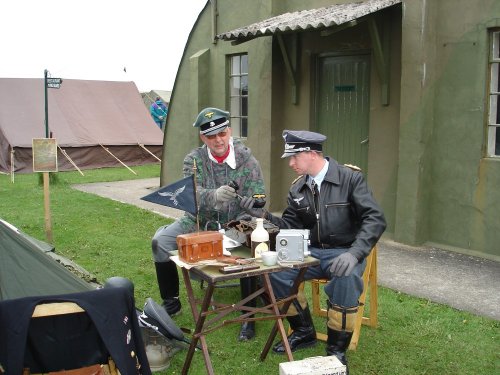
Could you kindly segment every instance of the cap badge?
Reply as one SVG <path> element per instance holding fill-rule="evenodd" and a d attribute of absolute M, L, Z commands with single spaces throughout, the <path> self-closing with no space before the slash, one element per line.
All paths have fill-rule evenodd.
<path fill-rule="evenodd" d="M 215 112 L 208 112 L 206 113 L 205 113 L 204 117 L 207 117 L 205 118 L 211 119 L 213 117 L 214 113 Z"/>
<path fill-rule="evenodd" d="M 211 126 L 209 127 L 211 127 L 215 126 L 215 122 L 211 121 L 209 125 Z"/>
<path fill-rule="evenodd" d="M 287 150 L 294 149 L 295 147 L 295 145 L 290 144 L 286 143 L 285 146 L 285 150 Z"/>

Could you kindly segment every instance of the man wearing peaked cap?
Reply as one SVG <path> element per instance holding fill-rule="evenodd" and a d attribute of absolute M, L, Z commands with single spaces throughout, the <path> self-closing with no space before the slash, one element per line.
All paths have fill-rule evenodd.
<path fill-rule="evenodd" d="M 163 300 L 163 305 L 168 314 L 172 316 L 180 312 L 181 306 L 179 298 L 179 277 L 175 263 L 171 261 L 169 251 L 177 249 L 176 239 L 178 235 L 197 231 L 197 218 L 201 230 L 217 230 L 230 221 L 241 219 L 248 216 L 244 209 L 240 207 L 238 197 L 266 194 L 260 164 L 249 149 L 241 141 L 231 138 L 230 113 L 217 108 L 210 107 L 202 110 L 197 116 L 193 126 L 199 130 L 199 135 L 203 145 L 192 150 L 184 157 L 183 168 L 184 178 L 193 175 L 193 168 L 196 163 L 196 183 L 198 202 L 198 218 L 187 213 L 172 224 L 159 227 L 152 240 L 152 248 L 160 294 Z M 255 321 L 245 321 L 241 326 L 239 340 L 243 341 L 253 338 L 255 334 Z M 247 277 L 240 280 L 242 298 L 252 294 L 256 288 L 256 279 Z M 256 306 L 256 299 L 247 302 L 247 306 Z M 240 187 L 237 194 L 234 186 Z"/>
<path fill-rule="evenodd" d="M 297 153 L 305 151 L 313 151 L 322 152 L 322 143 L 327 139 L 324 135 L 317 133 L 309 131 L 295 131 L 285 130 L 283 133 L 283 137 L 285 141 L 285 149 L 282 158 L 285 158 L 296 154 Z"/>
<path fill-rule="evenodd" d="M 251 215 L 265 218 L 281 228 L 310 230 L 310 247 L 311 255 L 320 260 L 320 265 L 307 269 L 304 279 L 325 278 L 329 280 L 324 290 L 328 298 L 328 318 L 327 323 L 328 337 L 326 350 L 328 355 L 334 355 L 347 367 L 346 351 L 351 341 L 360 296 L 363 290 L 363 281 L 362 276 L 366 263 L 365 259 L 384 231 L 386 224 L 382 210 L 374 199 L 359 168 L 347 165 L 341 165 L 334 159 L 323 156 L 322 144 L 327 140 L 324 135 L 309 131 L 296 131 L 284 130 L 283 135 L 285 146 L 282 158 L 287 158 L 288 164 L 299 176 L 292 184 L 288 194 L 287 206 L 281 217 L 275 216 L 264 210 L 253 208 L 253 199 L 244 197 L 239 204 Z M 287 312 L 287 318 L 293 331 L 287 338 L 292 351 L 316 344 L 316 334 L 307 302 L 303 293 L 299 293 Z M 270 275 L 273 290 L 277 298 L 282 299 L 290 295 L 292 286 L 299 270 L 287 269 Z M 273 347 L 273 351 L 279 354 L 285 354 L 285 349 L 281 341 Z"/>

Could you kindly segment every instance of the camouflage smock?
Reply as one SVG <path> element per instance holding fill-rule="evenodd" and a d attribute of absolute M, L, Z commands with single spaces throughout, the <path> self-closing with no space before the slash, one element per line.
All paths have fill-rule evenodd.
<path fill-rule="evenodd" d="M 265 194 L 265 188 L 260 165 L 256 158 L 252 155 L 251 150 L 238 140 L 234 140 L 233 144 L 237 168 L 233 169 L 226 163 L 217 163 L 211 160 L 208 155 L 208 148 L 204 145 L 193 150 L 184 158 L 183 171 L 184 177 L 192 175 L 194 162 L 196 160 L 196 183 L 199 212 L 200 230 L 205 230 L 206 224 L 210 224 L 209 230 L 217 229 L 212 225 L 218 222 L 222 225 L 232 220 L 237 220 L 241 217 L 247 215 L 244 210 L 240 208 L 238 198 L 224 203 L 216 210 L 216 200 L 215 195 L 216 189 L 223 185 L 227 185 L 233 179 L 239 186 L 238 194 L 242 196 L 251 196 L 255 194 Z M 180 219 L 180 223 L 186 232 L 194 231 L 196 227 L 196 218 L 188 212 Z"/>

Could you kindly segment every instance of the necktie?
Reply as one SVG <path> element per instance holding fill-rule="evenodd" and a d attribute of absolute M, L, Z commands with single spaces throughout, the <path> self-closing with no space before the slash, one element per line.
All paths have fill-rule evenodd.
<path fill-rule="evenodd" d="M 319 193 L 318 186 L 313 178 L 311 185 L 311 186 L 313 193 L 314 201 L 316 212 L 318 212 L 318 211 L 319 205 L 318 207 Z"/>

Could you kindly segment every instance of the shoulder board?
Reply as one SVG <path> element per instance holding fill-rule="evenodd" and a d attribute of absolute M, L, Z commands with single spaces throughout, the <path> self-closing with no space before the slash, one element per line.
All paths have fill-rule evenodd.
<path fill-rule="evenodd" d="M 344 166 L 345 166 L 356 171 L 360 171 L 363 170 L 359 167 L 351 164 L 344 164 Z"/>
<path fill-rule="evenodd" d="M 297 181 L 303 177 L 303 175 L 298 176 L 294 181 L 292 181 L 291 185 L 295 184 Z"/>

